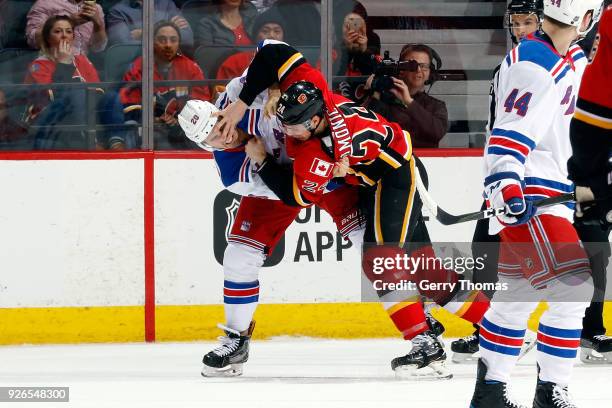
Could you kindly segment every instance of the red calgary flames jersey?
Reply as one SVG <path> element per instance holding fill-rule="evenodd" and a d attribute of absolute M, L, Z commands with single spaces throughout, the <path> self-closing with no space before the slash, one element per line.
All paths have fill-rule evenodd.
<path fill-rule="evenodd" d="M 579 92 L 579 98 L 598 105 L 612 109 L 612 78 L 610 74 L 610 68 L 612 65 L 612 6 L 610 6 L 604 11 L 600 20 L 598 33 L 596 37 L 590 57 L 590 61 L 584 73 Z M 602 89 L 607 91 L 602 92 Z"/>

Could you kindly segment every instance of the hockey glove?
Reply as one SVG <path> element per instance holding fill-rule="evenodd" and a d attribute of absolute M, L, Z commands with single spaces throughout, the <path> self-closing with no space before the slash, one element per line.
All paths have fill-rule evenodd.
<path fill-rule="evenodd" d="M 522 185 L 518 176 L 514 173 L 508 173 L 509 178 L 499 178 L 504 176 L 503 172 L 489 177 L 485 180 L 486 186 L 485 192 L 488 200 L 493 208 L 506 208 L 506 213 L 498 216 L 498 219 L 505 225 L 519 225 L 527 223 L 535 214 L 537 210 L 530 202 L 525 200 L 522 189 Z"/>
<path fill-rule="evenodd" d="M 608 230 L 612 224 L 612 195 L 602 198 L 596 198 L 591 188 L 582 186 L 576 186 L 575 189 L 576 200 L 575 219 L 575 223 L 578 223 L 588 225 L 599 225 L 603 230 Z"/>

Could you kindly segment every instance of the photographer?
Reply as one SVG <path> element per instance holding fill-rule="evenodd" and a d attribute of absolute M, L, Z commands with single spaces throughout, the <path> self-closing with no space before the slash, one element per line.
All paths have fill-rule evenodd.
<path fill-rule="evenodd" d="M 413 146 L 417 148 L 437 148 L 440 141 L 448 129 L 448 115 L 445 103 L 429 95 L 425 90 L 427 85 L 431 86 L 435 80 L 436 74 L 441 65 L 440 59 L 430 47 L 420 44 L 408 44 L 403 47 L 400 56 L 400 62 L 395 64 L 395 72 L 390 75 L 385 75 L 384 70 L 377 69 L 377 73 L 369 77 L 365 87 L 371 94 L 363 105 L 400 124 L 402 128 L 410 132 Z M 432 60 L 436 60 L 437 66 L 433 65 Z M 382 65 L 389 60 L 383 60 Z"/>

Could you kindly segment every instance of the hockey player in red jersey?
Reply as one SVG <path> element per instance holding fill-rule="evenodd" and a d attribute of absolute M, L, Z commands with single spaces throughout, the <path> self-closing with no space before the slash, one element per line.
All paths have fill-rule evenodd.
<path fill-rule="evenodd" d="M 583 76 L 578 96 L 575 113 L 570 126 L 570 132 L 573 154 L 568 163 L 569 178 L 574 182 L 577 199 L 576 223 L 580 223 L 597 234 L 597 242 L 606 241 L 612 224 L 612 81 L 609 70 L 612 65 L 612 5 L 604 11 L 600 21 L 599 30 L 592 49 L 589 62 Z M 597 289 L 593 301 L 586 314 L 581 340 L 581 360 L 586 363 L 612 363 L 612 337 L 606 336 L 606 330 L 602 318 L 606 284 L 606 269 L 610 250 L 607 241 L 604 248 L 597 248 L 601 261 L 603 273 L 593 267 L 593 279 Z M 596 205 L 580 203 L 596 199 Z"/>
<path fill-rule="evenodd" d="M 612 216 L 606 217 L 610 211 L 611 187 L 610 159 L 612 140 L 612 81 L 609 70 L 612 65 L 612 6 L 609 6 L 603 14 L 599 26 L 599 31 L 594 44 L 591 59 L 583 75 L 575 111 L 571 126 L 571 139 L 573 155 L 568 162 L 569 177 L 576 184 L 577 201 L 582 202 L 597 199 L 600 203 L 589 210 L 577 212 L 580 217 L 595 216 L 608 226 L 612 223 Z"/>
<path fill-rule="evenodd" d="M 294 153 L 296 174 L 291 187 L 293 201 L 306 204 L 329 179 L 334 162 L 346 161 L 347 181 L 362 185 L 370 190 L 362 204 L 369 220 L 366 225 L 366 241 L 376 246 L 367 249 L 364 259 L 365 274 L 372 278 L 371 267 L 373 258 L 392 256 L 405 253 L 403 247 L 407 247 L 407 253 L 414 257 L 424 256 L 431 258 L 435 256 L 420 213 L 421 205 L 414 183 L 416 160 L 412 154 L 409 134 L 397 125 L 346 99 L 329 91 L 321 73 L 306 63 L 302 55 L 287 44 L 266 40 L 249 68 L 240 99 L 221 112 L 220 124 L 233 125 L 235 115 L 242 114 L 257 93 L 278 81 L 283 92 L 276 114 L 284 125 L 288 154 Z M 398 372 L 426 367 L 432 368 L 435 376 L 450 376 L 444 369 L 436 370 L 446 358 L 442 345 L 428 326 L 417 293 L 398 300 L 392 292 L 383 294 L 382 300 L 397 328 L 406 339 L 412 339 L 414 347 L 408 355 L 393 360 L 392 367 Z M 486 308 L 487 300 L 470 298 L 469 307 L 451 306 L 465 318 L 477 322 Z M 317 134 L 316 148 L 327 150 L 325 163 L 316 162 L 317 158 L 302 149 L 310 143 L 305 143 L 313 134 Z M 452 282 L 458 279 L 454 272 L 440 269 L 424 272 L 435 276 L 427 277 L 434 281 Z M 437 293 L 428 296 L 440 304 L 448 303 L 457 293 Z M 305 79 L 309 80 L 300 90 L 294 87 Z M 263 175 L 269 168 L 268 162 L 262 162 Z M 300 180 L 299 169 L 303 170 L 307 176 Z M 410 243 L 426 243 L 417 247 Z M 389 271 L 390 276 L 398 271 Z"/>

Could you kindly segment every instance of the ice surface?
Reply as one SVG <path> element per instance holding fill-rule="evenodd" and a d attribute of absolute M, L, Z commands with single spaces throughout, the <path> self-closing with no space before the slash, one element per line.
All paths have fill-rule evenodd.
<path fill-rule="evenodd" d="M 168 407 L 184 408 L 235 407 L 297 408 L 306 407 L 376 408 L 393 407 L 422 408 L 467 408 L 473 389 L 476 366 L 447 363 L 455 375 L 451 381 L 416 381 L 397 380 L 390 368 L 390 359 L 408 351 L 409 343 L 398 340 L 335 340 L 280 338 L 272 340 L 252 342 L 251 355 L 243 377 L 215 379 L 200 377 L 202 355 L 214 345 L 210 342 L 185 343 L 49 346 L 0 346 L 0 386 L 70 386 L 70 403 L 38 403 L 0 404 L 11 407 L 108 407 L 145 408 Z M 578 362 L 570 389 L 580 408 L 612 408 L 612 366 L 586 366 Z M 535 350 L 519 363 L 513 374 L 512 389 L 516 398 L 530 407 L 535 385 Z"/>

